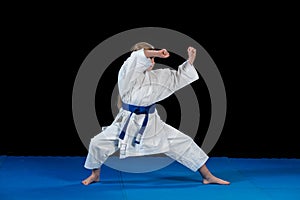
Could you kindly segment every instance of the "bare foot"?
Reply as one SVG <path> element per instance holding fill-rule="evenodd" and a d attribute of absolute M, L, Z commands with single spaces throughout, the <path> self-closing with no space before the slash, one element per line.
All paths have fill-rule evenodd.
<path fill-rule="evenodd" d="M 205 177 L 203 180 L 203 184 L 214 184 L 229 185 L 230 183 L 230 182 L 223 180 L 214 176 L 211 177 L 207 179 Z"/>
<path fill-rule="evenodd" d="M 99 182 L 100 181 L 99 176 L 93 174 L 89 176 L 89 177 L 82 181 L 82 184 L 87 185 L 97 182 Z"/>

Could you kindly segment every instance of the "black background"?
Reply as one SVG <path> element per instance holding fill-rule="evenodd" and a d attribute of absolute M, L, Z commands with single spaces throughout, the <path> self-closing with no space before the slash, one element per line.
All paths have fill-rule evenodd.
<path fill-rule="evenodd" d="M 227 115 L 222 134 L 214 149 L 210 152 L 210 156 L 243 157 L 300 157 L 298 134 L 298 103 L 297 99 L 298 87 L 297 68 L 299 68 L 297 39 L 295 18 L 291 13 L 283 18 L 280 12 L 267 13 L 263 10 L 257 10 L 249 12 L 242 11 L 212 18 L 213 14 L 201 17 L 196 14 L 188 15 L 188 11 L 181 13 L 178 20 L 170 14 L 166 16 L 159 13 L 147 15 L 151 20 L 147 20 L 139 15 L 126 15 L 116 16 L 114 20 L 107 15 L 100 15 L 101 11 L 88 15 L 78 11 L 71 14 L 66 14 L 65 10 L 54 10 L 46 11 L 41 10 L 22 13 L 17 12 L 8 14 L 2 26 L 2 57 L 2 84 L 3 88 L 2 105 L 3 109 L 1 138 L 0 143 L 0 155 L 56 155 L 85 156 L 87 151 L 80 140 L 73 121 L 72 108 L 72 96 L 73 84 L 78 70 L 83 61 L 93 48 L 109 37 L 126 30 L 141 27 L 162 27 L 172 29 L 184 33 L 198 42 L 209 54 L 216 64 L 222 76 L 225 86 L 227 98 Z M 201 135 L 194 139 L 201 146 Z"/>

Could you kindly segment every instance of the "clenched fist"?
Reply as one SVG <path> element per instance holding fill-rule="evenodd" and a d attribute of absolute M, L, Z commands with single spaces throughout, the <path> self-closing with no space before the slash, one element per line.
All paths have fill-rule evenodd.
<path fill-rule="evenodd" d="M 196 49 L 192 47 L 188 47 L 187 52 L 188 50 L 188 60 L 191 65 L 193 65 L 194 61 L 196 57 Z"/>

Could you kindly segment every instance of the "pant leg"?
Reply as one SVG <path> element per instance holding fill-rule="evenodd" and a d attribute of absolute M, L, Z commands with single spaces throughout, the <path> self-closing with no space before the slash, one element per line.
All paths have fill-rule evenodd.
<path fill-rule="evenodd" d="M 169 151 L 165 153 L 168 156 L 182 164 L 193 171 L 197 171 L 201 166 L 205 164 L 209 157 L 208 156 L 193 140 L 191 137 L 183 133 L 171 126 L 166 124 L 165 128 L 164 126 L 164 131 L 167 135 L 170 147 Z"/>
<path fill-rule="evenodd" d="M 103 131 L 92 138 L 90 142 L 89 147 L 88 154 L 85 161 L 84 167 L 88 169 L 96 169 L 100 168 L 103 163 L 107 160 L 107 158 L 118 150 L 118 139 L 119 131 L 120 131 L 119 127 L 113 124 L 109 126 Z"/>

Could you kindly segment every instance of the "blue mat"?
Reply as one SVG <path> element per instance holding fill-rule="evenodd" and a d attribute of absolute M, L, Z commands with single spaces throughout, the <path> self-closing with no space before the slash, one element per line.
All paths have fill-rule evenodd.
<path fill-rule="evenodd" d="M 277 199 L 300 200 L 300 159 L 262 159 L 213 157 L 209 159 L 207 166 L 214 174 L 231 182 L 230 186 L 218 185 L 206 185 L 202 184 L 200 175 L 189 170 L 177 162 L 173 162 L 162 169 L 151 172 L 141 173 L 129 173 L 116 170 L 105 165 L 102 167 L 101 182 L 85 186 L 81 184 L 81 180 L 87 177 L 91 172 L 83 168 L 85 157 L 35 157 L 31 156 L 27 157 L 17 156 L 0 156 L 0 200 L 27 199 L 52 199 L 59 200 L 96 199 L 123 200 L 121 199 L 133 200 L 138 199 L 148 200 L 205 199 L 213 200 L 218 199 L 261 200 Z"/>

